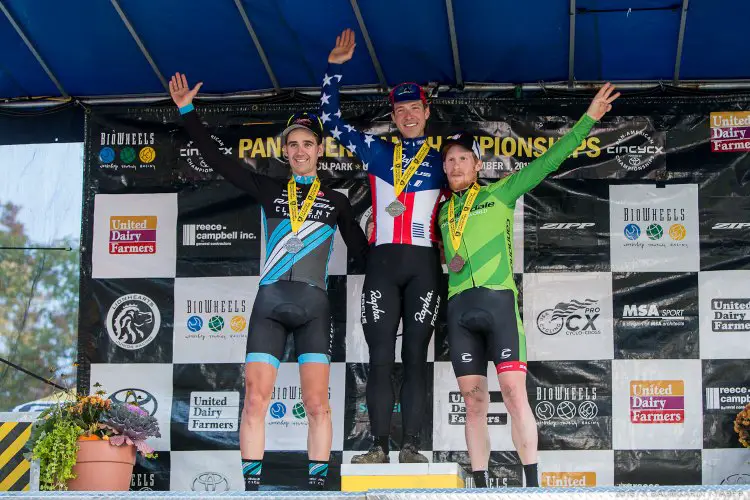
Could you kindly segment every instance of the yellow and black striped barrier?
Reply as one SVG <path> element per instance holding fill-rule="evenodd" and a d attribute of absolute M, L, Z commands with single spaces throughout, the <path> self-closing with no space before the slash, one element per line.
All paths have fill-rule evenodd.
<path fill-rule="evenodd" d="M 23 447 L 30 437 L 32 422 L 0 422 L 0 491 L 30 491 L 30 463 L 23 456 Z"/>

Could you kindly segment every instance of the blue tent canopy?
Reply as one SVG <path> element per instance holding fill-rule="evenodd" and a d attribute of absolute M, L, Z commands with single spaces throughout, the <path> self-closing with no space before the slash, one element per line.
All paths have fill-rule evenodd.
<path fill-rule="evenodd" d="M 750 79 L 750 51 L 745 49 L 750 2 L 737 0 L 217 0 L 75 0 L 57 1 L 0 0 L 0 98 L 165 95 L 164 80 L 176 71 L 186 72 L 192 81 L 204 80 L 203 92 L 217 94 L 245 93 L 317 88 L 336 35 L 348 26 L 355 30 L 358 44 L 353 60 L 347 64 L 347 84 L 379 91 L 402 81 L 433 82 L 461 89 L 476 84 L 488 85 L 569 82 L 672 82 L 679 81 L 723 82 Z"/>

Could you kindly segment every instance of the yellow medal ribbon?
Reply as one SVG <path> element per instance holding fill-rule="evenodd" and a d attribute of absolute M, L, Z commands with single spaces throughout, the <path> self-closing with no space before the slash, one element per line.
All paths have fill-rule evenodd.
<path fill-rule="evenodd" d="M 320 188 L 320 182 L 318 177 L 315 178 L 302 206 L 299 210 L 297 203 L 297 186 L 293 175 L 288 182 L 287 187 L 287 197 L 292 231 L 296 234 L 304 221 L 305 221 L 312 207 Z"/>
<path fill-rule="evenodd" d="M 455 206 L 454 201 L 456 197 L 454 193 L 450 200 L 448 210 L 448 217 L 449 229 L 451 237 L 451 241 L 454 251 L 458 251 L 462 237 L 469 215 L 479 191 L 480 187 L 475 181 L 469 190 L 459 218 L 458 225 L 456 225 L 455 218 Z"/>
<path fill-rule="evenodd" d="M 394 149 L 394 158 L 393 156 L 394 169 L 393 173 L 394 177 L 394 191 L 397 198 L 404 189 L 429 152 L 430 148 L 426 139 L 425 141 L 415 156 L 410 162 L 405 171 L 402 169 L 403 163 L 403 155 L 402 157 L 403 145 L 399 140 Z"/>

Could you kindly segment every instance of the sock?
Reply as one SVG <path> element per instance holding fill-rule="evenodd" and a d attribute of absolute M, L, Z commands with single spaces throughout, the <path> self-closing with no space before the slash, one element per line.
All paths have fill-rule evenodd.
<path fill-rule="evenodd" d="M 375 441 L 375 445 L 379 445 L 383 450 L 386 455 L 389 453 L 389 436 L 385 435 L 387 436 L 380 436 L 376 437 Z"/>
<path fill-rule="evenodd" d="M 405 434 L 403 439 L 402 448 L 406 446 L 407 445 L 411 445 L 418 450 L 419 450 L 420 440 L 418 435 L 409 434 Z"/>
<path fill-rule="evenodd" d="M 314 490 L 325 490 L 326 482 L 329 466 L 328 461 L 320 461 L 310 460 L 309 465 L 308 486 Z"/>
<path fill-rule="evenodd" d="M 245 485 L 245 491 L 258 491 L 261 480 L 262 464 L 262 460 L 244 459 L 243 457 L 242 462 L 242 468 Z"/>
<path fill-rule="evenodd" d="M 537 463 L 529 464 L 523 465 L 524 473 L 526 480 L 526 487 L 539 487 L 538 478 Z"/>
<path fill-rule="evenodd" d="M 488 480 L 489 478 L 487 470 L 479 470 L 477 471 L 473 471 L 472 473 L 476 489 L 477 488 L 488 488 Z"/>

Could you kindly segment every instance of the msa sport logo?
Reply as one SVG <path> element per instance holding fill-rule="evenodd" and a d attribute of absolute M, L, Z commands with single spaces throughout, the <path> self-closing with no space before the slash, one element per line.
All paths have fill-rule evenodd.
<path fill-rule="evenodd" d="M 542 229 L 556 230 L 575 229 L 583 229 L 595 226 L 595 223 L 545 223 L 539 228 Z"/>
<path fill-rule="evenodd" d="M 750 228 L 750 223 L 715 223 L 711 229 L 717 230 L 740 229 L 745 229 Z"/>

